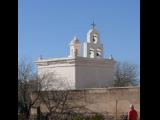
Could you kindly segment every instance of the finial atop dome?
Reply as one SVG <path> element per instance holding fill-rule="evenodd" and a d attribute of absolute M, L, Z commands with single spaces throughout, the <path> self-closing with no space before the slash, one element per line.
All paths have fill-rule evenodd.
<path fill-rule="evenodd" d="M 73 40 L 76 40 L 79 39 L 75 36 L 74 35 Z"/>
<path fill-rule="evenodd" d="M 43 58 L 41 54 L 38 59 L 38 60 L 42 60 Z"/>
<path fill-rule="evenodd" d="M 109 57 L 110 60 L 113 60 L 112 53 Z"/>

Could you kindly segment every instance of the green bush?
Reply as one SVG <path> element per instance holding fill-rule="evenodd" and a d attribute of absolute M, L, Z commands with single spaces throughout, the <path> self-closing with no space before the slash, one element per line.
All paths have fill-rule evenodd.
<path fill-rule="evenodd" d="M 24 120 L 24 115 L 21 113 L 19 113 L 18 116 L 18 120 Z"/>
<path fill-rule="evenodd" d="M 102 114 L 96 113 L 98 114 L 88 117 L 90 116 L 81 116 L 83 115 L 79 116 L 77 116 L 73 119 L 76 120 L 104 120 L 104 116 Z"/>
<path fill-rule="evenodd" d="M 90 120 L 104 120 L 104 116 L 101 114 L 97 113 L 96 115 L 92 116 Z"/>

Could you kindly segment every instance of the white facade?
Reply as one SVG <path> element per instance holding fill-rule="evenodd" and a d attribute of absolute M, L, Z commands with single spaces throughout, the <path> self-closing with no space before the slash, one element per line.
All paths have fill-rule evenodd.
<path fill-rule="evenodd" d="M 80 40 L 79 42 L 78 38 L 74 37 L 70 44 L 70 53 L 68 57 L 64 58 L 43 59 L 40 59 L 36 61 L 36 63 L 38 67 L 38 73 L 41 75 L 45 73 L 51 73 L 52 78 L 52 82 L 53 81 L 56 81 L 56 85 L 55 82 L 54 82 L 50 85 L 49 89 L 55 88 L 56 89 L 74 89 L 93 88 L 97 88 L 109 86 L 112 86 L 113 82 L 113 78 L 114 68 L 115 62 L 111 56 L 107 59 L 103 58 L 103 44 L 100 43 L 100 39 L 99 34 L 94 27 L 87 33 L 87 43 L 84 43 L 83 49 L 83 53 L 82 57 L 80 54 L 81 48 Z"/>

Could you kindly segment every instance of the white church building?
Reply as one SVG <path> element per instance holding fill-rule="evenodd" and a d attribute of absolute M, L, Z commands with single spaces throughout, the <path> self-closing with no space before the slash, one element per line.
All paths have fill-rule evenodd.
<path fill-rule="evenodd" d="M 87 39 L 85 43 L 81 44 L 78 38 L 74 37 L 71 41 L 69 45 L 70 45 L 69 53 L 68 57 L 60 58 L 55 58 L 47 59 L 39 58 L 36 62 L 36 63 L 38 70 L 38 75 L 42 75 L 50 73 L 50 75 L 54 79 L 50 79 L 51 81 L 49 89 L 57 88 L 57 86 L 61 89 L 74 89 L 95 88 L 100 88 L 104 87 L 111 86 L 113 85 L 113 81 L 114 67 L 116 62 L 111 55 L 108 59 L 103 57 L 104 53 L 103 49 L 103 45 L 100 40 L 100 35 L 97 31 L 93 22 L 93 27 L 88 31 L 87 35 Z M 56 84 L 55 81 L 59 81 Z"/>

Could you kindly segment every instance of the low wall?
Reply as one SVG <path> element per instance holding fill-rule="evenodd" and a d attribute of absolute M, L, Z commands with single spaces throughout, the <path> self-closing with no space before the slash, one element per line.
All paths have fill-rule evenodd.
<path fill-rule="evenodd" d="M 133 104 L 138 112 L 138 113 L 140 117 L 140 87 L 115 87 L 111 88 L 97 88 L 78 90 L 71 90 L 71 92 L 74 97 L 79 96 L 81 97 L 77 100 L 77 99 L 73 102 L 77 103 L 78 102 L 85 105 L 85 108 L 94 112 L 97 112 L 105 114 L 111 114 L 115 115 L 117 111 L 117 114 L 120 114 L 127 113 L 129 109 L 130 104 Z M 41 108 L 43 112 L 43 108 L 45 109 L 43 106 L 42 108 L 43 104 L 41 107 Z"/>
<path fill-rule="evenodd" d="M 85 96 L 86 107 L 96 112 L 105 113 L 115 114 L 116 112 L 116 107 L 117 109 L 117 113 L 121 114 L 124 113 L 128 112 L 130 104 L 133 104 L 138 112 L 139 114 L 140 110 L 140 88 L 138 87 L 122 87 L 120 88 L 114 88 L 96 89 L 86 89 L 85 92 L 86 95 Z"/>

